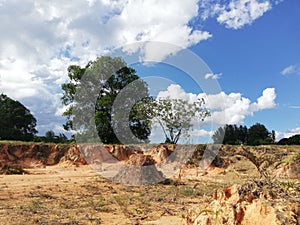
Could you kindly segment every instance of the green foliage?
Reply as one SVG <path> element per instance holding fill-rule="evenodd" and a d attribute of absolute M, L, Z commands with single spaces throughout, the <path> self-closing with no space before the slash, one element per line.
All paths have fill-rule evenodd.
<path fill-rule="evenodd" d="M 0 139 L 5 140 L 12 140 L 29 141 L 33 140 L 34 136 L 37 132 L 36 128 L 36 120 L 27 108 L 19 102 L 14 100 L 3 94 L 1 94 L 0 97 Z"/>
<path fill-rule="evenodd" d="M 69 107 L 64 114 L 67 118 L 64 128 L 68 130 L 73 129 L 81 132 L 81 137 L 87 137 L 96 139 L 100 138 L 103 143 L 111 144 L 120 143 L 119 138 L 126 138 L 127 132 L 118 132 L 118 137 L 115 130 L 130 127 L 130 131 L 140 140 L 144 142 L 148 142 L 148 137 L 150 134 L 150 121 L 140 113 L 137 112 L 134 106 L 136 102 L 136 96 L 141 96 L 146 97 L 149 95 L 146 83 L 140 80 L 135 70 L 127 66 L 125 62 L 119 57 L 115 58 L 104 56 L 91 61 L 83 68 L 73 65 L 68 68 L 69 83 L 63 84 L 62 88 L 64 92 L 62 99 L 63 104 Z M 91 121 L 91 117 L 95 118 L 96 130 L 98 137 L 94 137 L 93 128 L 93 121 Z M 117 110 L 113 112 L 115 100 L 122 95 L 120 104 L 117 104 Z M 130 106 L 132 106 L 128 116 L 124 111 Z M 93 115 L 86 114 L 92 111 Z M 92 102 L 95 98 L 97 102 Z M 76 92 L 80 89 L 80 93 Z"/>
<path fill-rule="evenodd" d="M 280 145 L 300 145 L 300 136 L 299 134 L 288 138 L 284 138 L 280 140 L 277 144 Z"/>
<path fill-rule="evenodd" d="M 237 145 L 241 144 L 248 145 L 256 145 L 271 144 L 275 142 L 275 132 L 270 133 L 266 128 L 264 125 L 257 123 L 256 124 L 250 127 L 249 129 L 245 126 L 240 125 L 239 127 L 236 125 L 226 125 L 223 127 L 218 128 L 218 129 L 214 134 L 212 137 L 214 141 L 214 143 L 223 144 Z"/>
<path fill-rule="evenodd" d="M 242 125 L 238 127 L 237 125 L 226 125 L 223 127 L 219 127 L 212 137 L 214 141 L 214 143 L 219 144 L 228 144 L 232 145 L 241 144 L 245 144 L 247 143 L 248 135 L 248 130 L 246 126 L 242 126 Z"/>
<path fill-rule="evenodd" d="M 211 114 L 206 109 L 202 107 L 205 103 L 203 99 L 199 99 L 197 102 L 189 103 L 188 101 L 181 99 L 161 98 L 157 100 L 152 99 L 148 99 L 148 101 L 141 103 L 139 107 L 139 111 L 147 114 L 148 117 L 155 120 L 161 127 L 164 133 L 166 140 L 165 142 L 168 143 L 176 144 L 181 136 L 184 135 L 188 136 L 190 134 L 188 132 L 193 125 L 192 120 L 197 121 L 202 121 Z"/>
<path fill-rule="evenodd" d="M 250 127 L 248 131 L 248 145 L 255 145 L 270 144 L 272 143 L 272 139 L 271 134 L 264 125 L 260 124 L 261 123 L 256 123 L 256 124 Z"/>
<path fill-rule="evenodd" d="M 52 143 L 70 143 L 71 141 L 70 139 L 69 141 L 65 134 L 60 133 L 59 135 L 56 135 L 52 130 L 45 132 L 45 136 L 36 136 L 34 139 L 35 142 L 39 142 Z"/>

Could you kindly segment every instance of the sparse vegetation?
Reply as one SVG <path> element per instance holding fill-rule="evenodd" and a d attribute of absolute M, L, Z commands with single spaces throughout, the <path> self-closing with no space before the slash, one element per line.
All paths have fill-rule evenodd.
<path fill-rule="evenodd" d="M 2 224 L 120 224 L 163 224 L 158 222 L 162 217 L 171 218 L 176 218 L 179 224 L 185 224 L 189 209 L 193 207 L 205 206 L 211 202 L 216 191 L 237 184 L 241 185 L 240 194 L 247 197 L 249 193 L 254 193 L 254 197 L 262 195 L 267 199 L 273 196 L 272 204 L 276 206 L 280 199 L 284 199 L 285 205 L 294 204 L 300 200 L 300 184 L 299 179 L 276 176 L 273 180 L 277 170 L 288 166 L 283 163 L 277 166 L 276 162 L 289 160 L 289 165 L 293 165 L 299 157 L 299 148 L 295 147 L 261 146 L 256 147 L 242 146 L 222 146 L 218 156 L 221 162 L 227 162 L 223 164 L 218 164 L 205 172 L 196 174 L 195 169 L 197 165 L 197 160 L 201 159 L 203 152 L 207 146 L 200 144 L 190 162 L 191 163 L 183 172 L 180 181 L 176 176 L 158 184 L 132 187 L 121 184 L 116 184 L 95 174 L 91 174 L 89 167 L 67 167 L 61 166 L 53 168 L 28 169 L 31 175 L 20 176 L 7 180 L 10 176 L 3 177 L 0 181 L 0 187 L 2 191 L 0 195 L 1 200 L 0 213 Z M 214 223 L 223 224 L 226 216 L 223 210 L 208 207 L 200 213 L 212 215 Z M 289 221 L 282 215 L 282 221 Z M 222 172 L 216 173 L 219 168 Z"/>

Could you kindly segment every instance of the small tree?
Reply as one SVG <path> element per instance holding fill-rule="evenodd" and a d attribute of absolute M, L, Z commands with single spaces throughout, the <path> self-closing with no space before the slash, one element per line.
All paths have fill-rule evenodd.
<path fill-rule="evenodd" d="M 48 130 L 45 134 L 45 141 L 48 142 L 55 142 L 56 141 L 56 137 L 54 132 L 51 130 L 49 132 Z"/>
<path fill-rule="evenodd" d="M 202 107 L 205 103 L 203 99 L 199 99 L 197 102 L 189 103 L 188 101 L 180 99 L 161 98 L 156 100 L 150 99 L 144 103 L 140 103 L 139 111 L 147 114 L 149 118 L 150 118 L 158 123 L 162 129 L 165 136 L 165 142 L 175 144 L 179 141 L 180 137 L 184 134 L 188 134 L 188 132 L 193 125 L 192 121 L 194 120 L 203 121 L 206 117 L 210 115 L 209 111 Z"/>

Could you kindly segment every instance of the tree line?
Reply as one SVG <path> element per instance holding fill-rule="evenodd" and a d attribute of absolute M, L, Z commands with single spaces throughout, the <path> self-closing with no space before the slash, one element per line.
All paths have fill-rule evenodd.
<path fill-rule="evenodd" d="M 147 83 L 140 79 L 133 68 L 128 67 L 125 61 L 119 57 L 102 56 L 84 66 L 72 65 L 68 67 L 68 73 L 69 81 L 62 85 L 63 96 L 61 100 L 67 109 L 64 113 L 66 120 L 64 125 L 65 130 L 77 131 L 76 136 L 90 142 L 100 139 L 103 144 L 120 144 L 125 142 L 130 143 L 148 143 L 152 125 L 154 120 L 162 129 L 165 143 L 176 144 L 183 135 L 189 136 L 189 129 L 193 126 L 192 121 L 202 121 L 211 114 L 204 106 L 205 102 L 202 98 L 193 103 L 180 99 L 165 98 L 161 99 L 156 99 L 149 95 Z M 0 98 L 0 140 L 14 140 L 44 142 L 65 143 L 75 140 L 70 140 L 62 133 L 57 135 L 51 130 L 46 132 L 45 136 L 37 136 L 36 123 L 37 121 L 27 108 L 19 102 L 12 99 L 1 93 Z M 264 125 L 258 123 L 248 128 L 246 126 L 228 125 L 219 128 L 212 136 L 214 143 L 236 145 L 240 144 L 251 145 L 275 144 L 275 131 L 269 132 Z M 300 135 L 286 139 L 280 140 L 277 144 L 300 144 Z"/>
<path fill-rule="evenodd" d="M 267 128 L 262 124 L 258 123 L 256 123 L 249 128 L 247 128 L 247 126 L 228 125 L 228 124 L 223 127 L 219 127 L 217 131 L 213 134 L 212 138 L 214 142 L 220 144 L 239 145 L 243 144 L 244 145 L 255 145 L 274 144 L 275 142 L 275 131 L 273 131 L 269 132 Z"/>
<path fill-rule="evenodd" d="M 215 132 L 212 137 L 213 141 L 218 144 L 239 145 L 253 145 L 251 146 L 260 145 L 274 144 L 281 145 L 300 145 L 300 134 L 297 134 L 288 138 L 283 138 L 276 143 L 275 131 L 273 130 L 270 132 L 263 124 L 257 123 L 248 128 L 245 126 L 230 125 L 228 124 L 222 127 L 219 127 Z"/>

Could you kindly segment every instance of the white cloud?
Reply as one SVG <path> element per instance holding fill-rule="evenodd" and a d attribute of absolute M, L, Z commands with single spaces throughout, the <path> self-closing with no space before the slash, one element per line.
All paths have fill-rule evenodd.
<path fill-rule="evenodd" d="M 293 105 L 295 106 L 289 106 L 289 108 L 296 109 L 300 109 L 300 106 Z"/>
<path fill-rule="evenodd" d="M 209 73 L 205 74 L 204 78 L 207 79 L 220 79 L 221 75 L 222 74 L 218 74 Z"/>
<path fill-rule="evenodd" d="M 196 101 L 200 98 L 204 98 L 206 103 L 205 107 L 207 107 L 211 112 L 211 117 L 206 118 L 206 121 L 217 125 L 234 124 L 242 124 L 247 116 L 252 116 L 256 112 L 267 109 L 271 109 L 277 106 L 275 102 L 276 98 L 275 88 L 268 88 L 263 90 L 262 94 L 256 101 L 251 103 L 250 99 L 243 97 L 241 93 L 233 93 L 227 94 L 223 92 L 216 94 L 209 94 L 201 93 L 199 94 L 187 93 L 183 90 L 181 86 L 172 84 L 168 87 L 166 91 L 161 91 L 158 95 L 158 97 L 165 97 L 178 98 L 190 101 L 191 102 Z"/>
<path fill-rule="evenodd" d="M 291 65 L 287 67 L 282 70 L 281 73 L 283 75 L 296 74 L 300 74 L 300 67 L 296 65 Z"/>
<path fill-rule="evenodd" d="M 300 134 L 300 127 L 296 127 L 298 128 L 295 128 L 288 130 L 285 132 L 276 131 L 276 141 L 278 141 L 284 138 L 288 138 L 298 134 Z"/>
<path fill-rule="evenodd" d="M 248 24 L 250 24 L 272 8 L 271 0 L 232 0 L 227 3 L 223 1 L 219 0 L 213 1 L 205 0 L 200 1 L 201 17 L 202 19 L 206 19 L 210 17 L 215 17 L 220 24 L 224 24 L 228 28 L 234 29 L 238 29 Z"/>
<path fill-rule="evenodd" d="M 182 1 L 167 0 L 163 1 L 151 0 L 130 0 L 126 1 L 120 0 L 85 0 L 64 1 L 54 0 L 50 2 L 33 0 L 11 1 L 1 1 L 0 10 L 0 28 L 2 32 L 0 38 L 0 68 L 1 82 L 0 90 L 11 97 L 20 101 L 28 107 L 37 118 L 41 134 L 62 124 L 64 120 L 60 115 L 61 111 L 60 96 L 61 90 L 60 86 L 67 80 L 67 67 L 71 64 L 77 63 L 83 66 L 90 60 L 114 48 L 138 41 L 147 41 L 147 45 L 138 45 L 133 51 L 141 50 L 143 59 L 161 60 L 170 54 L 175 54 L 178 50 L 183 49 L 198 43 L 213 36 L 206 31 L 194 29 L 189 23 L 192 19 L 198 15 L 198 0 Z M 174 47 L 155 49 L 149 40 L 169 43 Z"/>
<path fill-rule="evenodd" d="M 251 105 L 251 109 L 253 112 L 263 110 L 263 109 L 274 108 L 276 105 L 275 101 L 276 97 L 275 88 L 268 88 L 264 90 L 261 97 L 258 98 L 256 103 L 254 103 Z"/>
<path fill-rule="evenodd" d="M 187 93 L 183 90 L 181 86 L 177 84 L 173 84 L 169 85 L 166 91 L 160 91 L 157 96 L 157 99 L 161 98 L 165 98 L 170 97 L 176 99 L 181 99 L 186 100 L 189 102 L 193 102 L 197 101 L 198 96 L 195 94 L 191 93 Z"/>
<path fill-rule="evenodd" d="M 166 0 L 162 1 L 156 0 L 85 0 L 63 1 L 57 0 L 49 1 L 27 0 L 0 1 L 0 29 L 3 31 L 0 36 L 0 68 L 1 82 L 0 90 L 25 104 L 36 115 L 42 135 L 46 130 L 46 126 L 54 128 L 54 124 L 50 126 L 49 120 L 54 121 L 55 125 L 60 125 L 64 119 L 57 113 L 61 107 L 60 102 L 61 84 L 67 80 L 67 66 L 76 63 L 82 66 L 91 60 L 115 47 L 119 47 L 136 42 L 141 43 L 123 50 L 134 52 L 140 49 L 142 54 L 141 59 L 158 61 L 182 49 L 190 47 L 213 36 L 206 30 L 194 28 L 191 24 L 195 18 L 199 18 L 199 11 L 206 1 L 207 8 L 211 10 L 210 15 L 215 14 L 219 21 L 229 27 L 239 27 L 243 24 L 250 23 L 270 8 L 266 1 L 259 3 L 255 0 L 233 1 L 228 5 L 218 0 L 214 2 L 205 0 L 196 0 L 182 1 Z M 173 44 L 168 46 L 153 45 L 151 41 Z M 239 22 L 234 22 L 239 14 L 241 18 Z M 189 99 L 196 96 L 188 95 Z M 211 80 L 218 76 L 212 76 Z"/>

